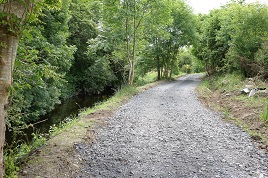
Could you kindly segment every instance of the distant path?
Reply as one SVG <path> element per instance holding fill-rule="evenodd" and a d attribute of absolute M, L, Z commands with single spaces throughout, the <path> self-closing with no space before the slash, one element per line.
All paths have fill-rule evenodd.
<path fill-rule="evenodd" d="M 78 153 L 84 158 L 87 163 L 82 171 L 82 175 L 77 177 L 120 178 L 126 178 L 128 177 L 139 178 L 155 177 L 160 178 L 252 178 L 268 178 L 268 155 L 256 149 L 248 134 L 244 132 L 239 128 L 232 124 L 224 122 L 218 114 L 207 109 L 198 101 L 194 90 L 200 82 L 201 75 L 197 74 L 192 74 L 181 77 L 174 81 L 157 86 L 142 93 L 134 97 L 126 104 L 122 106 L 115 116 L 109 119 L 108 126 L 97 130 L 96 143 L 90 146 L 81 144 L 75 146 Z"/>

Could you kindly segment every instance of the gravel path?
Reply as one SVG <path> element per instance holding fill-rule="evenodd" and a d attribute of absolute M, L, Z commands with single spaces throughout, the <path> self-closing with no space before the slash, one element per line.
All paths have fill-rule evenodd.
<path fill-rule="evenodd" d="M 248 134 L 241 129 L 232 124 L 224 122 L 218 114 L 207 109 L 198 101 L 194 90 L 200 82 L 201 74 L 193 74 L 179 78 L 175 81 L 163 84 L 148 90 L 134 97 L 126 104 L 121 107 L 113 117 L 108 120 L 108 126 L 97 130 L 96 137 L 96 141 L 93 145 L 77 144 L 75 146 L 76 150 L 86 162 L 86 164 L 82 171 L 84 175 L 76 177 L 120 178 L 124 178 L 128 177 L 139 178 L 155 177 L 160 178 L 250 178 L 268 178 L 268 155 L 256 149 Z"/>

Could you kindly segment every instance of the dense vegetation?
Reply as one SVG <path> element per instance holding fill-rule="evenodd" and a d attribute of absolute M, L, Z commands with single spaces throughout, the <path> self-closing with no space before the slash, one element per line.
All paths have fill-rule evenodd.
<path fill-rule="evenodd" d="M 257 76 L 262 79 L 267 79 L 268 75 L 267 44 L 268 31 L 267 27 L 268 23 L 268 9 L 267 5 L 259 4 L 258 3 L 246 4 L 243 1 L 233 2 L 226 5 L 219 9 L 212 10 L 208 15 L 199 15 L 199 26 L 198 30 L 199 34 L 199 42 L 194 47 L 194 53 L 198 58 L 204 62 L 208 74 L 223 73 L 231 73 L 236 72 L 241 74 L 245 77 L 253 77 Z"/>

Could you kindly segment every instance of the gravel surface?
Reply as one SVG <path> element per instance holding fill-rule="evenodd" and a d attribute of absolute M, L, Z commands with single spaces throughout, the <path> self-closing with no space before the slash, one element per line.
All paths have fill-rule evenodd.
<path fill-rule="evenodd" d="M 200 82 L 201 74 L 194 74 L 181 77 L 174 81 L 159 85 L 133 97 L 128 103 L 122 106 L 112 118 L 108 119 L 108 126 L 96 130 L 96 141 L 93 145 L 79 144 L 75 144 L 75 149 L 85 161 L 85 167 L 81 170 L 83 174 L 76 177 L 123 178 L 129 177 L 138 178 L 154 177 L 161 178 L 252 178 L 268 178 L 268 155 L 256 148 L 249 135 L 239 128 L 232 124 L 224 122 L 218 114 L 207 109 L 199 102 L 194 91 L 196 87 Z"/>

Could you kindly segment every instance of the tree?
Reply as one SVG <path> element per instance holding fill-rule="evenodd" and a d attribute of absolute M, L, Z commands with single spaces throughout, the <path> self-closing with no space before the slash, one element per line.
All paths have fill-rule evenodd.
<path fill-rule="evenodd" d="M 168 55 L 167 62 L 167 74 L 169 69 L 169 76 L 171 79 L 174 66 L 177 59 L 177 56 L 181 47 L 188 46 L 192 44 L 193 44 L 196 39 L 196 33 L 195 35 L 196 25 L 196 20 L 191 8 L 183 1 L 180 1 L 174 0 L 172 4 L 172 12 L 171 14 L 173 18 L 173 23 L 169 28 L 170 36 L 170 40 L 167 41 L 165 45 L 166 47 L 166 51 L 168 51 Z"/>
<path fill-rule="evenodd" d="M 157 74 L 158 72 L 157 79 L 160 80 L 161 78 L 161 70 L 162 66 L 161 61 L 161 56 L 164 51 L 163 48 L 163 41 L 165 41 L 169 39 L 170 38 L 170 34 L 167 30 L 169 26 L 171 26 L 173 22 L 173 18 L 171 14 L 171 10 L 172 4 L 171 6 L 170 1 L 160 1 L 162 2 L 155 3 L 153 8 L 150 14 L 150 18 L 147 18 L 145 22 L 145 26 L 144 30 L 145 38 L 148 42 L 149 44 L 145 49 L 144 51 L 143 60 L 138 62 L 139 69 L 140 68 L 148 67 L 145 69 L 143 69 L 143 73 L 149 72 L 149 71 L 153 69 L 157 69 Z"/>
<path fill-rule="evenodd" d="M 99 1 L 77 0 L 72 0 L 70 5 L 71 17 L 69 22 L 69 26 L 70 36 L 68 39 L 68 45 L 74 45 L 78 48 L 74 55 L 74 63 L 71 68 L 68 74 L 68 81 L 74 85 L 77 92 L 89 93 L 96 92 L 95 90 L 91 90 L 91 88 L 95 88 L 97 86 L 90 86 L 89 83 L 93 81 L 88 81 L 92 78 L 85 77 L 90 74 L 87 69 L 94 65 L 95 59 L 90 57 L 87 53 L 88 49 L 88 42 L 93 39 L 95 39 L 98 35 L 99 31 L 97 27 L 98 25 L 100 10 L 97 6 L 101 6 Z"/>
<path fill-rule="evenodd" d="M 177 59 L 180 48 L 191 44 L 194 42 L 196 37 L 195 32 L 196 21 L 191 9 L 184 1 L 176 0 L 168 1 L 161 1 L 161 3 L 158 2 L 154 7 L 153 5 L 155 13 L 151 13 L 151 15 L 146 22 L 145 28 L 145 35 L 146 39 L 150 45 L 146 47 L 145 54 L 147 55 L 144 60 L 139 62 L 139 67 L 140 65 L 151 67 L 151 70 L 157 69 L 158 75 L 158 81 L 164 74 L 165 78 L 172 77 L 172 74 L 175 68 L 177 68 Z M 156 5 L 162 6 L 162 10 L 161 8 Z"/>
<path fill-rule="evenodd" d="M 259 61 L 254 57 L 263 44 L 268 37 L 268 28 L 267 30 L 268 22 L 268 6 L 261 4 L 254 3 L 252 4 L 248 4 L 244 5 L 238 4 L 232 4 L 228 6 L 228 11 L 233 13 L 225 20 L 231 22 L 230 24 L 226 23 L 222 27 L 230 29 L 230 48 L 228 52 L 228 62 L 233 66 L 233 70 L 240 70 L 242 74 L 246 77 L 252 77 L 258 75 L 259 71 L 257 66 L 260 65 L 256 62 Z"/>
<path fill-rule="evenodd" d="M 109 42 L 116 46 L 114 54 L 115 54 L 117 58 L 123 58 L 128 64 L 128 84 L 132 86 L 135 74 L 135 67 L 138 53 L 144 48 L 145 41 L 143 37 L 143 32 L 145 19 L 149 18 L 154 5 L 153 4 L 158 2 L 147 0 L 125 0 L 121 1 L 111 0 L 104 0 L 103 23 L 103 28 L 104 32 L 108 38 Z"/>
<path fill-rule="evenodd" d="M 57 0 L 38 1 L 28 0 L 22 1 L 0 0 L 0 11 L 0 177 L 4 177 L 4 162 L 3 153 L 5 138 L 6 122 L 6 118 L 8 103 L 8 91 L 12 83 L 12 76 L 17 50 L 19 39 L 21 35 L 23 30 L 26 26 L 30 19 L 31 20 L 38 14 L 45 3 L 52 4 L 58 2 Z"/>
<path fill-rule="evenodd" d="M 201 22 L 199 28 L 199 41 L 195 46 L 194 51 L 195 55 L 205 63 L 208 74 L 212 74 L 218 72 L 228 72 L 239 71 L 246 77 L 252 77 L 258 75 L 261 64 L 258 63 L 258 59 L 255 58 L 262 45 L 268 37 L 268 32 L 267 28 L 268 22 L 268 9 L 266 5 L 255 3 L 249 4 L 245 4 L 243 0 L 239 1 L 234 1 L 224 6 L 220 9 L 213 10 L 207 15 L 200 17 Z"/>
<path fill-rule="evenodd" d="M 68 32 L 69 6 L 69 2 L 67 0 L 60 9 L 49 9 L 43 10 L 43 15 L 38 17 L 38 21 L 30 24 L 27 31 L 24 34 L 19 43 L 18 52 L 14 67 L 13 81 L 14 81 L 10 91 L 12 95 L 12 103 L 8 110 L 7 125 L 9 130 L 13 130 L 14 132 L 21 131 L 21 127 L 26 126 L 31 122 L 38 120 L 40 115 L 43 115 L 52 110 L 56 104 L 60 103 L 60 99 L 65 98 L 66 94 L 67 83 L 65 75 L 69 70 L 73 62 L 73 54 L 75 50 L 75 46 L 66 46 L 66 40 L 69 34 Z"/>
<path fill-rule="evenodd" d="M 223 67 L 224 63 L 223 59 L 224 59 L 228 49 L 229 49 L 229 45 L 228 41 L 230 38 L 228 33 L 226 33 L 226 28 L 225 31 L 222 27 L 222 20 L 223 12 L 219 10 L 213 10 L 215 11 L 211 11 L 209 15 L 205 15 L 201 17 L 200 18 L 201 24 L 200 22 L 199 33 L 199 42 L 195 44 L 195 47 L 194 52 L 200 60 L 201 60 L 205 63 L 206 69 L 206 70 L 209 75 L 215 73 L 218 69 Z"/>

